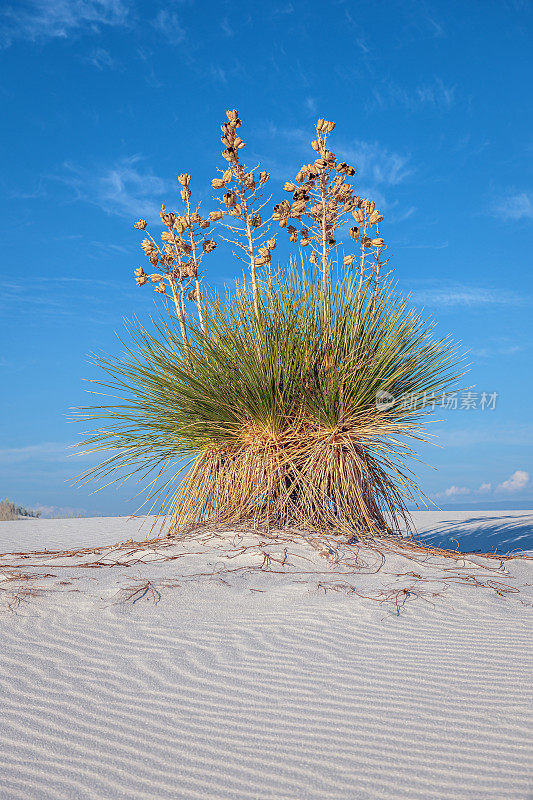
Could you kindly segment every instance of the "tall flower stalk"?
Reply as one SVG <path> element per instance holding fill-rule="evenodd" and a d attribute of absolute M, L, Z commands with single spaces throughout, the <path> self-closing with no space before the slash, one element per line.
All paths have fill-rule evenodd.
<path fill-rule="evenodd" d="M 258 283 L 257 269 L 269 265 L 271 260 L 271 252 L 276 248 L 276 238 L 267 239 L 270 226 L 270 217 L 264 222 L 261 213 L 270 200 L 263 200 L 262 189 L 270 179 L 270 173 L 263 170 L 248 170 L 242 162 L 240 154 L 246 144 L 237 133 L 242 124 L 237 109 L 227 111 L 227 121 L 221 125 L 222 134 L 221 141 L 225 148 L 221 154 L 227 163 L 226 169 L 220 170 L 221 176 L 212 180 L 213 189 L 226 189 L 221 201 L 222 215 L 232 217 L 232 222 L 221 222 L 229 233 L 228 237 L 221 237 L 244 253 L 244 257 L 234 252 L 234 255 L 249 266 L 256 322 L 259 322 Z"/>

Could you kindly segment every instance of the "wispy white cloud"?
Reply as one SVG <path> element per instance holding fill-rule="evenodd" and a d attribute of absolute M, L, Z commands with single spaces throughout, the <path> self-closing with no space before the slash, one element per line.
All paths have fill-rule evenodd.
<path fill-rule="evenodd" d="M 458 284 L 447 285 L 416 289 L 412 289 L 411 296 L 413 301 L 419 304 L 431 306 L 487 306 L 491 305 L 508 306 L 522 306 L 531 304 L 531 298 L 510 290 L 494 289 Z"/>
<path fill-rule="evenodd" d="M 224 35 L 230 38 L 234 36 L 234 32 L 227 18 L 224 18 L 220 24 L 220 27 Z"/>
<path fill-rule="evenodd" d="M 502 355 L 507 356 L 522 352 L 526 349 L 525 345 L 514 343 L 500 343 L 494 342 L 493 344 L 483 347 L 474 347 L 469 350 L 469 353 L 480 358 L 487 358 Z"/>
<path fill-rule="evenodd" d="M 219 65 L 212 64 L 209 68 L 209 71 L 212 79 L 221 84 L 226 85 L 228 82 L 226 71 Z"/>
<path fill-rule="evenodd" d="M 524 219 L 533 219 L 533 194 L 525 192 L 520 192 L 497 198 L 494 202 L 491 208 L 491 214 L 505 221 L 514 221 Z"/>
<path fill-rule="evenodd" d="M 117 62 L 106 49 L 99 47 L 91 51 L 86 60 L 91 64 L 101 71 L 105 69 L 111 69 L 117 66 Z"/>
<path fill-rule="evenodd" d="M 402 107 L 413 112 L 419 109 L 428 108 L 440 111 L 450 110 L 456 103 L 455 86 L 448 86 L 437 76 L 432 82 L 421 84 L 411 89 L 406 88 L 394 82 L 389 82 L 383 85 L 374 86 L 369 106 L 376 108 L 387 109 L 393 107 Z"/>
<path fill-rule="evenodd" d="M 0 463 L 6 462 L 11 464 L 29 461 L 51 461 L 66 460 L 73 451 L 69 449 L 70 444 L 62 442 L 47 442 L 34 445 L 12 448 L 4 448 L 0 449 Z"/>
<path fill-rule="evenodd" d="M 490 493 L 492 489 L 492 484 L 489 482 L 484 482 L 476 489 L 477 493 L 483 494 Z"/>
<path fill-rule="evenodd" d="M 470 489 L 463 487 L 452 485 L 440 493 L 437 493 L 433 496 L 440 498 L 452 498 L 457 496 L 461 496 L 470 494 Z"/>
<path fill-rule="evenodd" d="M 449 246 L 449 242 L 446 241 L 441 243 L 422 243 L 399 245 L 400 249 L 427 249 L 436 250 L 445 249 Z"/>
<path fill-rule="evenodd" d="M 499 444 L 507 446 L 515 445 L 529 447 L 533 445 L 533 425 L 525 423 L 504 425 L 490 424 L 451 429 L 441 429 L 435 432 L 437 444 L 449 447 L 468 447 L 481 444 Z"/>
<path fill-rule="evenodd" d="M 155 176 L 149 168 L 141 166 L 143 160 L 139 154 L 131 157 L 121 159 L 113 165 L 97 169 L 92 169 L 69 163 L 65 164 L 63 174 L 55 177 L 75 191 L 77 199 L 96 205 L 108 214 L 114 214 L 132 219 L 142 217 L 150 220 L 158 219 L 161 203 L 156 200 L 172 190 L 171 181 Z"/>
<path fill-rule="evenodd" d="M 516 470 L 508 479 L 499 484 L 496 488 L 497 492 L 515 493 L 527 488 L 530 484 L 530 474 L 524 470 Z"/>
<path fill-rule="evenodd" d="M 348 144 L 340 142 L 335 149 L 341 156 L 356 168 L 359 179 L 380 186 L 394 186 L 404 181 L 413 171 L 409 164 L 409 157 L 392 151 L 376 142 L 356 140 Z"/>
<path fill-rule="evenodd" d="M 16 4 L 6 5 L 0 12 L 0 46 L 7 47 L 19 40 L 39 41 L 56 38 L 66 38 L 71 35 L 97 31 L 103 26 L 120 26 L 128 23 L 130 10 L 129 4 L 121 0 L 27 0 Z"/>
<path fill-rule="evenodd" d="M 160 9 L 156 16 L 152 22 L 153 27 L 170 43 L 176 45 L 182 43 L 186 37 L 186 33 L 181 24 L 179 16 L 176 12 L 168 9 Z"/>

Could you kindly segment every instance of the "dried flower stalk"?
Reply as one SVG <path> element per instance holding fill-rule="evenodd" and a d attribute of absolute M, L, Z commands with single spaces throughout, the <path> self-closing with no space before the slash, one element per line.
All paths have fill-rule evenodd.
<path fill-rule="evenodd" d="M 359 256 L 360 290 L 371 262 L 376 293 L 380 281 L 381 253 L 386 244 L 379 234 L 378 225 L 383 219 L 383 215 L 376 210 L 374 202 L 354 195 L 354 189 L 347 180 L 356 174 L 356 169 L 345 162 L 338 162 L 336 155 L 328 148 L 328 137 L 335 128 L 335 123 L 321 118 L 316 125 L 316 138 L 311 145 L 317 156 L 314 162 L 302 165 L 295 177 L 295 181 L 285 183 L 284 189 L 292 195 L 291 201 L 285 200 L 274 206 L 273 220 L 286 230 L 292 243 L 311 248 L 310 262 L 318 266 L 321 272 L 324 320 L 329 320 L 331 312 L 330 303 L 331 288 L 330 284 L 331 254 L 336 247 L 339 229 L 345 225 L 351 214 L 357 224 L 350 228 L 350 239 L 359 242 L 360 250 Z M 350 266 L 355 263 L 357 256 L 350 254 L 343 257 L 344 266 Z M 293 219 L 301 224 L 299 232 L 294 224 L 289 224 Z"/>
<path fill-rule="evenodd" d="M 250 269 L 255 318 L 259 320 L 257 268 L 270 265 L 272 251 L 276 245 L 276 238 L 271 238 L 263 245 L 270 228 L 270 218 L 263 222 L 260 212 L 269 201 L 262 202 L 261 188 L 269 181 L 270 173 L 263 171 L 247 171 L 238 153 L 245 147 L 245 143 L 236 133 L 242 124 L 237 109 L 226 111 L 227 121 L 221 127 L 222 134 L 221 141 L 225 148 L 222 154 L 228 165 L 221 173 L 221 177 L 212 180 L 213 189 L 226 189 L 221 201 L 221 216 L 232 216 L 234 221 L 221 223 L 230 233 L 226 240 L 245 252 L 245 258 L 240 258 Z"/>
<path fill-rule="evenodd" d="M 187 173 L 181 173 L 178 178 L 181 189 L 180 193 L 184 211 L 183 216 L 175 211 L 168 211 L 163 203 L 160 215 L 161 221 L 166 229 L 161 235 L 161 244 L 158 244 L 147 230 L 147 221 L 142 219 L 134 224 L 135 228 L 146 232 L 147 236 L 141 243 L 141 247 L 155 272 L 147 274 L 141 266 L 134 271 L 136 284 L 141 286 L 151 281 L 154 285 L 155 292 L 166 296 L 169 288 L 174 304 L 184 344 L 188 345 L 186 326 L 185 298 L 196 303 L 201 328 L 205 331 L 201 302 L 199 275 L 199 269 L 205 255 L 216 249 L 216 242 L 206 237 L 212 221 L 218 220 L 217 212 L 212 212 L 204 219 L 199 212 L 199 205 L 194 211 L 191 206 L 191 191 L 190 187 L 191 176 Z M 193 289 L 187 292 L 193 284 Z"/>

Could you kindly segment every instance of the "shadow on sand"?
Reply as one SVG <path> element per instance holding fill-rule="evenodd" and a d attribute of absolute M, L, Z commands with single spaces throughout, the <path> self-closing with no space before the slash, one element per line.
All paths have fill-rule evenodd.
<path fill-rule="evenodd" d="M 434 528 L 420 532 L 418 537 L 423 543 L 447 549 L 458 549 L 464 552 L 493 553 L 503 555 L 516 551 L 533 549 L 533 517 L 526 515 L 516 515 L 503 513 L 493 517 L 472 517 L 461 521 L 444 519 Z"/>

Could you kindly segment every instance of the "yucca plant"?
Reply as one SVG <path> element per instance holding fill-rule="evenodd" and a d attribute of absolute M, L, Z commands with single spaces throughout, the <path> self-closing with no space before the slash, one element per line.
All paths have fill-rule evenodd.
<path fill-rule="evenodd" d="M 118 403 L 83 410 L 82 417 L 99 425 L 83 443 L 92 450 L 114 451 L 103 463 L 82 476 L 113 480 L 139 475 L 159 516 L 169 516 L 170 531 L 178 532 L 200 522 L 300 528 L 364 535 L 386 535 L 410 521 L 406 504 L 421 497 L 408 461 L 415 456 L 410 443 L 425 438 L 424 417 L 430 410 L 423 399 L 444 392 L 456 378 L 456 351 L 448 339 L 432 341 L 432 326 L 408 308 L 382 273 L 384 242 L 377 228 L 383 218 L 371 201 L 354 196 L 347 179 L 356 172 L 327 149 L 326 138 L 335 125 L 319 119 L 314 147 L 319 157 L 299 170 L 295 183 L 285 184 L 294 202 L 282 201 L 264 223 L 257 210 L 264 205 L 257 192 L 268 181 L 268 173 L 246 172 L 238 157 L 244 143 L 235 133 L 240 121 L 234 109 L 222 129 L 227 167 L 212 187 L 227 190 L 222 201 L 227 211 L 213 211 L 205 220 L 190 208 L 189 175 L 179 176 L 187 209 L 185 216 L 162 209 L 162 248 L 152 238 L 142 243 L 152 265 L 166 270 L 150 276 L 137 269 L 137 282 L 144 285 L 150 277 L 162 295 L 169 285 L 176 313 L 163 314 L 150 330 L 139 324 L 129 326 L 132 340 L 125 357 L 96 359 L 109 378 L 97 382 L 122 398 Z M 208 291 L 200 298 L 198 279 L 199 254 L 214 248 L 203 232 L 212 221 L 224 223 L 250 264 L 251 288 L 241 285 L 224 296 Z M 291 240 L 302 246 L 300 267 L 293 261 L 274 281 L 269 267 L 276 240 L 268 235 L 273 222 L 286 229 Z M 337 238 L 350 213 L 359 225 L 350 227 L 349 240 L 359 242 L 360 256 L 345 255 L 332 283 Z M 184 302 L 187 279 L 197 282 L 190 298 L 197 306 L 198 316 L 188 315 Z M 288 220 L 301 222 L 300 234 Z M 135 227 L 146 230 L 142 220 Z"/>

